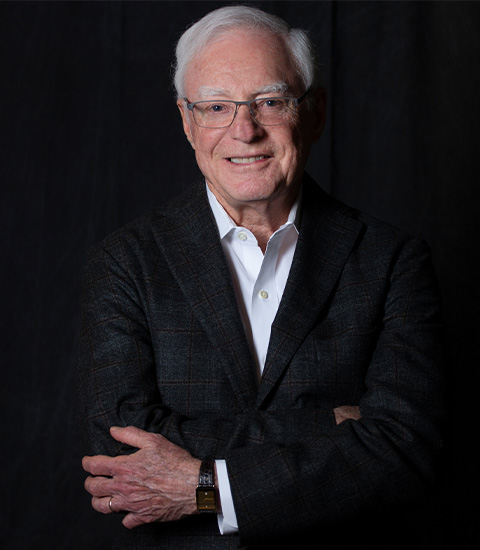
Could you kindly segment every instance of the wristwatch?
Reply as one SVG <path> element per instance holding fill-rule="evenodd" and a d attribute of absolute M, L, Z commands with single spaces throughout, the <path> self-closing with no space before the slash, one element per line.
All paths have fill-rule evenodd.
<path fill-rule="evenodd" d="M 217 488 L 215 487 L 214 476 L 214 460 L 203 460 L 201 464 L 198 484 L 196 490 L 196 498 L 197 510 L 200 512 L 206 512 L 215 513 L 217 510 Z"/>

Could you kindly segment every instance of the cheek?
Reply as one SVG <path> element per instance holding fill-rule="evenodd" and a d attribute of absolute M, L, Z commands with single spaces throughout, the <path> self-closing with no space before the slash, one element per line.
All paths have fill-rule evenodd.
<path fill-rule="evenodd" d="M 202 159 L 208 158 L 210 149 L 208 145 L 208 141 L 203 138 L 203 136 L 197 134 L 193 137 L 193 144 L 195 151 L 195 155 L 198 163 L 202 162 Z"/>
<path fill-rule="evenodd" d="M 220 140 L 221 140 L 221 136 L 216 135 L 215 131 L 210 130 L 207 132 L 197 128 L 193 135 L 194 147 L 197 156 L 204 159 L 208 159 L 213 157 L 217 146 Z"/>
<path fill-rule="evenodd" d="M 302 163 L 302 159 L 304 155 L 303 145 L 301 140 L 297 140 L 294 134 L 287 142 L 285 142 L 283 154 L 283 161 L 284 167 L 290 171 L 295 170 L 298 165 Z"/>
<path fill-rule="evenodd" d="M 279 126 L 278 129 L 284 130 L 276 136 L 276 140 L 278 144 L 282 147 L 286 155 L 293 157 L 298 156 L 299 151 L 301 150 L 302 142 L 302 135 L 297 124 L 292 127 L 284 126 Z"/>
<path fill-rule="evenodd" d="M 196 161 L 200 170 L 206 178 L 211 177 L 213 173 L 221 167 L 221 160 L 215 158 L 215 143 L 212 143 L 207 140 L 202 140 L 195 143 L 195 153 Z"/>

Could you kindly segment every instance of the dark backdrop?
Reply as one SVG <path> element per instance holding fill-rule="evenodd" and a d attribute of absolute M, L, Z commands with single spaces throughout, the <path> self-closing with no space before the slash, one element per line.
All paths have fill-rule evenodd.
<path fill-rule="evenodd" d="M 79 290 L 84 254 L 87 246 L 144 211 L 164 202 L 199 177 L 189 145 L 183 135 L 170 84 L 170 67 L 174 43 L 186 26 L 221 2 L 0 2 L 0 262 L 1 314 L 1 504 L 0 547 L 8 549 L 105 549 L 105 532 L 117 518 L 96 516 L 84 491 L 75 413 L 75 380 Z M 472 2 L 252 2 L 310 30 L 321 52 L 329 98 L 329 119 L 324 136 L 312 156 L 308 170 L 328 192 L 429 241 L 443 292 L 452 364 L 450 380 L 451 434 L 446 475 L 434 504 L 419 511 L 419 518 L 440 540 L 453 539 L 436 547 L 462 549 L 479 548 L 477 513 L 471 509 L 470 498 L 478 495 L 478 464 L 474 452 L 478 431 L 476 418 L 479 324 L 478 260 L 479 94 L 480 5 Z"/>

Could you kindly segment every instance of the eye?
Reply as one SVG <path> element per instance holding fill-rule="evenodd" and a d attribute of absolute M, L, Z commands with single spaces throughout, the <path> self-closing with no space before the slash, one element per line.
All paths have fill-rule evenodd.
<path fill-rule="evenodd" d="M 224 114 L 229 113 L 232 109 L 231 105 L 227 103 L 211 102 L 213 103 L 208 103 L 204 105 L 205 112 L 212 115 L 217 114 Z"/>
<path fill-rule="evenodd" d="M 257 104 L 257 108 L 261 110 L 283 110 L 286 106 L 286 100 L 282 98 L 268 98 L 260 100 Z"/>

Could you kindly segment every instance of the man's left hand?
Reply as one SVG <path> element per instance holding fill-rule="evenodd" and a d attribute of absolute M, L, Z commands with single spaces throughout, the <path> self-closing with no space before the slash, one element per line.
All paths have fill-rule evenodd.
<path fill-rule="evenodd" d="M 100 455 L 84 458 L 82 462 L 84 470 L 91 474 L 85 481 L 85 488 L 92 496 L 92 507 L 100 513 L 127 512 L 122 523 L 129 528 L 156 521 L 174 521 L 197 512 L 195 494 L 201 461 L 193 457 L 186 451 L 170 442 L 160 435 L 144 431 L 134 427 L 112 427 L 110 431 L 112 437 L 118 441 L 139 449 L 131 455 L 112 457 Z"/>

